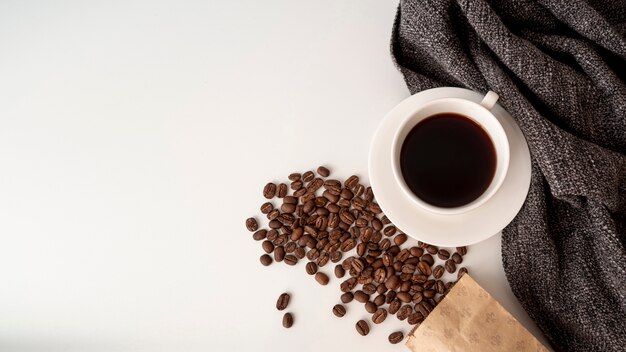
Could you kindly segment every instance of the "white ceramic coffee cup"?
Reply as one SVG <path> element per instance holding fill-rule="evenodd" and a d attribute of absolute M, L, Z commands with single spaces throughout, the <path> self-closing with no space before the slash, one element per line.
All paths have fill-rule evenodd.
<path fill-rule="evenodd" d="M 499 96 L 490 90 L 479 104 L 468 100 L 456 98 L 447 98 L 439 99 L 426 103 L 412 114 L 407 116 L 396 132 L 392 146 L 392 167 L 395 178 L 405 194 L 419 206 L 433 213 L 450 215 L 463 213 L 479 207 L 495 194 L 505 179 L 509 164 L 510 152 L 508 139 L 503 128 L 498 120 L 490 111 L 495 105 Z M 411 191 L 404 180 L 400 167 L 400 153 L 404 140 L 413 127 L 426 118 L 441 113 L 453 113 L 467 117 L 482 127 L 493 143 L 496 154 L 496 169 L 490 185 L 478 198 L 471 202 L 462 206 L 450 208 L 445 208 L 432 205 L 422 200 Z"/>

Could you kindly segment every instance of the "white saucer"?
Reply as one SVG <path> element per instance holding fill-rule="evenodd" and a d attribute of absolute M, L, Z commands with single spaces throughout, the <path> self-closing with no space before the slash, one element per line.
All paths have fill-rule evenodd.
<path fill-rule="evenodd" d="M 392 140 L 403 119 L 416 111 L 418 107 L 429 101 L 442 98 L 462 98 L 479 103 L 484 96 L 479 93 L 462 88 L 444 87 L 422 91 L 404 100 L 389 112 L 376 131 L 370 147 L 368 168 L 370 181 L 377 201 L 388 218 L 400 229 L 409 236 L 430 244 L 449 247 L 468 245 L 482 241 L 498 233 L 514 218 L 523 205 L 530 186 L 531 170 L 531 160 L 527 144 L 522 132 L 512 117 L 500 105 L 496 105 L 491 111 L 503 126 L 510 144 L 510 163 L 506 178 L 498 191 L 486 203 L 475 209 L 458 215 L 441 215 L 429 212 L 415 204 L 402 190 L 396 181 L 392 172 L 391 157 Z"/>

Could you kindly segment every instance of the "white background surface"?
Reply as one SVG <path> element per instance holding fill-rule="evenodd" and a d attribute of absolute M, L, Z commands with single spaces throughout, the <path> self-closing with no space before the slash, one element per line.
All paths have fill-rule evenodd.
<path fill-rule="evenodd" d="M 403 345 L 390 346 L 385 337 L 399 327 L 408 332 L 408 324 L 390 318 L 364 339 L 355 333 L 354 322 L 368 314 L 354 302 L 342 320 L 330 313 L 340 294 L 336 278 L 325 288 L 304 273 L 304 261 L 293 268 L 280 263 L 264 269 L 258 262 L 262 250 L 245 229 L 243 219 L 258 212 L 263 184 L 284 179 L 291 171 L 311 169 L 323 162 L 340 178 L 356 172 L 366 181 L 368 143 L 383 115 L 409 94 L 389 55 L 389 37 L 397 3 L 377 0 L 265 1 L 137 1 L 65 2 L 9 1 L 0 2 L 0 294 L 0 351 L 402 351 Z M 470 248 L 466 263 L 474 277 L 533 332 L 537 332 L 509 290 L 502 269 L 498 236 Z M 291 307 L 297 321 L 292 329 L 284 330 L 274 300 L 285 289 L 293 294 Z"/>

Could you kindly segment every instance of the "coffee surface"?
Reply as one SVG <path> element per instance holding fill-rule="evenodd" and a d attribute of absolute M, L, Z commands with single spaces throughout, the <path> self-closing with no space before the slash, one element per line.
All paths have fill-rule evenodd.
<path fill-rule="evenodd" d="M 420 199 L 434 206 L 449 208 L 466 205 L 479 197 L 489 186 L 494 176 L 496 167 L 496 152 L 492 141 L 483 128 L 470 119 L 462 115 L 451 113 L 442 113 L 428 117 L 416 125 L 408 134 L 403 143 L 400 155 L 400 166 L 403 177 L 410 190 Z"/>

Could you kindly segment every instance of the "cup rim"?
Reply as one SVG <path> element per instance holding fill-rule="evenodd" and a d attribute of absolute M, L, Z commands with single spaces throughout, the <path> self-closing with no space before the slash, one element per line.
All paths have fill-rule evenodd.
<path fill-rule="evenodd" d="M 504 129 L 497 117 L 488 109 L 479 103 L 465 99 L 459 98 L 440 98 L 429 102 L 423 105 L 416 110 L 406 116 L 399 128 L 395 131 L 391 149 L 392 153 L 392 170 L 396 180 L 405 194 L 415 203 L 421 207 L 435 214 L 448 215 L 454 215 L 468 212 L 479 207 L 489 200 L 498 190 L 504 181 L 508 172 L 510 157 L 510 144 L 508 138 Z M 480 110 L 489 118 L 495 121 L 494 127 L 505 142 L 500 148 L 497 147 L 491 132 L 480 123 L 475 117 L 465 113 L 456 113 L 470 119 L 481 127 L 489 137 L 494 147 L 497 162 L 493 177 L 488 187 L 480 196 L 469 203 L 456 207 L 441 207 L 433 205 L 421 199 L 411 191 L 403 177 L 400 168 L 400 163 L 399 159 L 400 155 L 399 144 L 405 142 L 399 140 L 401 132 L 404 131 L 412 117 L 420 111 L 432 105 L 440 104 L 447 101 L 453 101 L 471 105 Z M 442 111 L 426 116 L 418 121 L 414 126 L 418 123 L 436 114 L 446 112 L 443 109 Z M 498 162 L 499 156 L 502 156 L 502 164 Z M 500 168 L 502 171 L 499 177 L 496 177 Z"/>

